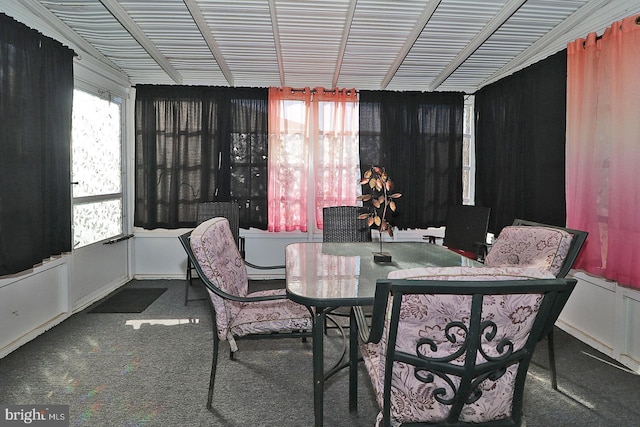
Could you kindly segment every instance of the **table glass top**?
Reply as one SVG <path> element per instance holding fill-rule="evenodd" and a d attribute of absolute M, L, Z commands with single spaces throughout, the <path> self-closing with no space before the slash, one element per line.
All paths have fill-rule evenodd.
<path fill-rule="evenodd" d="M 288 245 L 285 250 L 287 293 L 292 300 L 308 305 L 323 306 L 372 305 L 377 279 L 386 278 L 389 271 L 418 267 L 441 266 L 470 266 L 479 264 L 441 246 L 422 242 L 389 242 L 384 244 L 383 251 L 392 255 L 392 263 L 374 263 L 373 253 L 380 250 L 379 242 L 371 243 L 296 243 Z"/>

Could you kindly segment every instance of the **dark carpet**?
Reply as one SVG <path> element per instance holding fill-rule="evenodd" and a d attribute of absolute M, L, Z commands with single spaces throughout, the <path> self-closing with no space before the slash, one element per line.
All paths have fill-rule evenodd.
<path fill-rule="evenodd" d="M 168 289 L 166 288 L 124 288 L 96 303 L 88 309 L 88 313 L 142 313 Z"/>
<path fill-rule="evenodd" d="M 211 322 L 206 301 L 193 301 L 184 307 L 184 281 L 132 281 L 122 289 L 169 288 L 142 313 L 119 313 L 89 314 L 88 310 L 78 313 L 0 360 L 0 404 L 58 404 L 70 406 L 70 426 L 111 427 L 116 426 L 205 427 L 245 427 L 249 426 L 304 427 L 313 425 L 311 342 L 294 339 L 238 341 L 239 350 L 235 360 L 230 360 L 227 343 L 221 344 L 212 412 L 205 408 L 211 359 Z M 640 377 L 621 368 L 615 362 L 565 333 L 557 329 L 556 346 L 560 391 L 554 391 L 550 385 L 545 341 L 536 351 L 525 388 L 524 410 L 527 427 L 570 426 L 640 426 Z M 324 412 L 326 427 L 358 427 L 373 426 L 378 411 L 367 374 L 361 365 L 359 372 L 358 413 L 348 411 L 348 376 L 346 371 L 340 371 L 326 383 Z M 342 344 L 336 330 L 330 330 L 325 342 L 325 367 L 335 362 Z M 193 287 L 193 297 L 201 297 L 206 294 L 198 287 Z"/>

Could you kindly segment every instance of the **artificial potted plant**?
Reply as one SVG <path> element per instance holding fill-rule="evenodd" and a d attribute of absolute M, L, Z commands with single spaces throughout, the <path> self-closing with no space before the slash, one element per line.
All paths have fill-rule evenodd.
<path fill-rule="evenodd" d="M 392 193 L 393 185 L 392 181 L 387 174 L 384 167 L 373 166 L 365 172 L 359 183 L 368 192 L 358 196 L 358 200 L 363 201 L 363 206 L 370 203 L 370 210 L 357 216 L 360 219 L 367 219 L 367 227 L 379 229 L 380 238 L 380 252 L 373 252 L 374 262 L 391 262 L 392 258 L 388 252 L 383 252 L 382 248 L 383 240 L 383 232 L 393 238 L 393 228 L 387 219 L 387 214 L 389 210 L 396 212 L 396 205 L 394 199 L 401 198 L 401 193 Z"/>

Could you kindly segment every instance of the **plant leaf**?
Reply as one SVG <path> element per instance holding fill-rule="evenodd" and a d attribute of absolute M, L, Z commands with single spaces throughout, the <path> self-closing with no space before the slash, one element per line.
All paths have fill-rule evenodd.
<path fill-rule="evenodd" d="M 371 189 L 376 188 L 376 186 L 377 180 L 375 178 L 371 178 L 369 181 L 369 185 Z"/>
<path fill-rule="evenodd" d="M 395 193 L 393 194 L 389 197 L 396 199 L 401 197 L 403 195 L 400 193 Z"/>
<path fill-rule="evenodd" d="M 367 172 L 366 170 L 363 177 L 368 180 L 371 176 L 372 175 L 372 171 L 371 170 L 367 170 Z"/>
<path fill-rule="evenodd" d="M 371 199 L 371 194 L 364 194 L 357 197 L 357 200 L 366 201 L 372 200 Z"/>
<path fill-rule="evenodd" d="M 368 217 L 367 222 L 367 226 L 371 227 L 374 223 L 374 218 L 372 217 Z"/>
<path fill-rule="evenodd" d="M 358 219 L 364 219 L 369 218 L 369 214 L 367 213 L 363 213 L 358 216 Z"/>
<path fill-rule="evenodd" d="M 389 207 L 394 213 L 396 210 L 396 205 L 394 201 L 392 199 L 389 203 Z"/>
<path fill-rule="evenodd" d="M 376 226 L 380 226 L 382 222 L 381 218 L 377 215 L 375 215 L 374 220 L 374 222 Z"/>

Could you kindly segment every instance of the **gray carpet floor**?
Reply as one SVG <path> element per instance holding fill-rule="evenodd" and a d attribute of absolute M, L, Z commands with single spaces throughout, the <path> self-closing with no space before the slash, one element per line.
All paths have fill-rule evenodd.
<path fill-rule="evenodd" d="M 211 324 L 206 300 L 195 300 L 184 306 L 184 281 L 131 281 L 126 287 L 168 287 L 167 291 L 142 313 L 78 313 L 0 360 L 0 404 L 55 404 L 70 405 L 70 426 L 164 426 L 168 427 L 211 426 L 266 426 L 293 427 L 313 425 L 311 343 L 295 339 L 239 341 L 240 350 L 235 360 L 229 360 L 227 344 L 222 342 L 212 412 L 205 408 L 211 357 Z M 550 388 L 545 345 L 543 341 L 536 351 L 527 381 L 524 408 L 527 426 L 640 426 L 640 377 L 623 369 L 610 359 L 561 331 L 556 332 L 560 392 Z M 358 413 L 349 413 L 347 403 L 347 371 L 341 371 L 328 381 L 325 392 L 325 426 L 373 426 L 377 410 L 367 375 L 361 366 L 360 371 Z M 334 329 L 326 340 L 325 366 L 338 360 L 342 342 Z M 193 287 L 191 298 L 205 295 L 201 289 Z"/>

